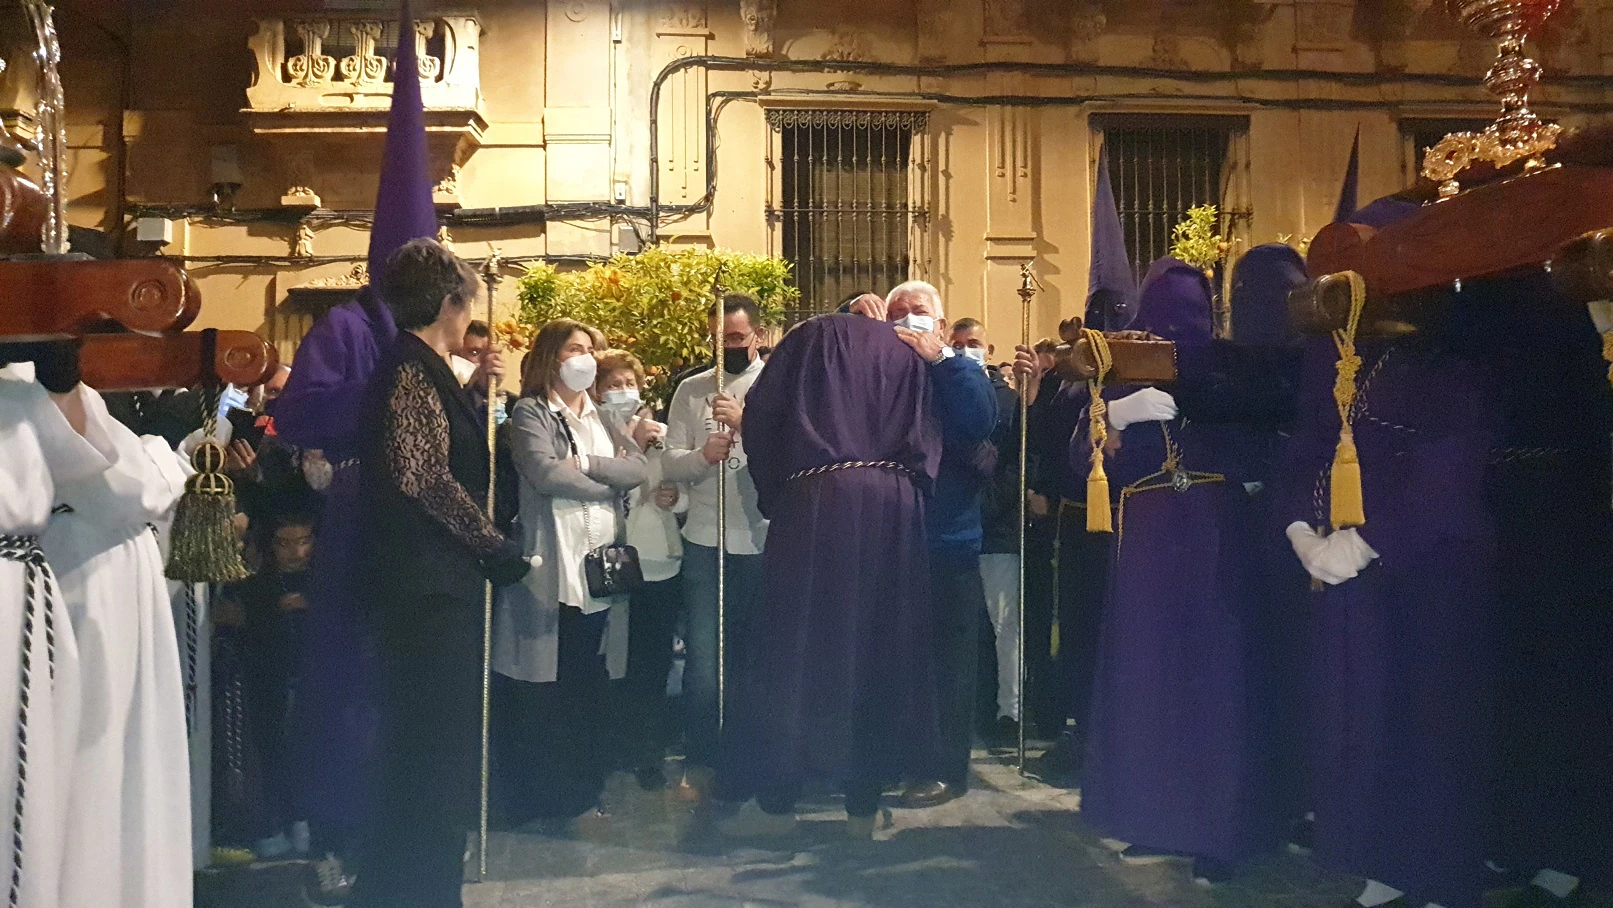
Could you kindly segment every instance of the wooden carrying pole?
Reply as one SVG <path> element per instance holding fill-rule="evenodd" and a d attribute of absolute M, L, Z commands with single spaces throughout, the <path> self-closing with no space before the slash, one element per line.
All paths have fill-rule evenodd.
<path fill-rule="evenodd" d="M 478 841 L 478 883 L 486 878 L 489 829 L 491 665 L 491 657 L 494 591 L 489 580 L 484 586 L 483 656 L 482 675 L 480 775 Z M 496 435 L 497 428 L 496 409 L 500 391 L 500 381 L 492 376 L 487 377 L 486 434 L 488 453 L 488 484 L 486 506 L 489 518 L 494 519 L 496 505 L 497 469 Z M 482 275 L 486 288 L 486 317 L 489 328 L 495 324 L 495 303 L 497 289 L 503 278 L 499 271 L 502 264 L 502 256 L 495 250 L 489 256 L 482 267 Z"/>

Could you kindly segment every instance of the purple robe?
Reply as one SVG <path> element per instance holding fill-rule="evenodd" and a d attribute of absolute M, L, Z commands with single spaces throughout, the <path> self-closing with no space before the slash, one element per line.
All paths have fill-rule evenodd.
<path fill-rule="evenodd" d="M 931 414 L 927 367 L 885 324 L 854 315 L 831 315 L 805 321 L 785 336 L 747 397 L 744 434 L 761 509 L 771 520 L 765 557 L 763 592 L 751 639 L 735 650 L 748 656 L 732 677 L 734 704 L 723 733 L 721 764 L 724 794 L 740 800 L 764 788 L 815 779 L 836 783 L 936 777 L 940 752 L 928 557 L 924 528 L 925 497 L 932 490 L 941 455 L 940 428 Z M 901 469 L 869 465 L 792 479 L 800 471 L 852 462 L 901 464 Z"/>
<path fill-rule="evenodd" d="M 1117 546 L 1100 646 L 1087 779 L 1083 789 L 1083 817 L 1107 833 L 1140 846 L 1226 861 L 1239 859 L 1276 842 L 1283 815 L 1274 798 L 1262 671 L 1271 661 L 1264 653 L 1283 638 L 1272 634 L 1271 596 L 1265 595 L 1259 504 L 1242 483 L 1258 481 L 1263 460 L 1249 456 L 1262 429 L 1178 420 L 1170 424 L 1142 423 L 1127 429 L 1110 475 L 1112 484 L 1125 487 L 1117 524 Z M 1209 347 L 1210 288 L 1201 271 L 1168 260 L 1152 268 L 1133 327 L 1173 338 L 1186 356 Z M 1157 476 L 1165 459 L 1165 431 L 1181 453 L 1180 468 L 1225 477 L 1176 489 L 1168 476 Z M 1238 400 L 1220 405 L 1235 416 Z"/>
<path fill-rule="evenodd" d="M 1478 908 L 1482 900 L 1493 746 L 1493 679 L 1496 656 L 1495 539 L 1484 495 L 1485 468 L 1495 439 L 1493 397 L 1476 355 L 1462 350 L 1447 326 L 1435 326 L 1406 339 L 1358 344 L 1364 362 L 1353 421 L 1362 474 L 1366 523 L 1358 533 L 1381 556 L 1355 578 L 1316 595 L 1311 679 L 1316 860 L 1331 869 L 1380 881 L 1409 894 L 1413 903 L 1432 900 L 1448 908 Z M 1309 341 L 1299 423 L 1292 444 L 1292 479 L 1281 518 L 1326 527 L 1329 511 L 1329 471 L 1340 428 L 1332 393 L 1334 352 L 1330 339 Z"/>
<path fill-rule="evenodd" d="M 366 291 L 358 299 L 334 308 L 316 323 L 299 347 L 291 377 L 273 409 L 277 433 L 296 447 L 321 450 L 337 469 L 329 489 L 316 542 L 300 682 L 289 747 L 295 779 L 299 779 L 298 816 L 337 834 L 359 830 L 365 818 L 379 718 L 376 686 L 377 661 L 371 632 L 354 582 L 357 547 L 365 530 L 357 469 L 341 466 L 357 456 L 365 395 L 373 370 L 398 333 L 389 310 Z"/>
<path fill-rule="evenodd" d="M 1609 438 L 1613 415 L 1600 341 L 1585 309 L 1554 292 L 1545 274 L 1469 284 L 1465 303 L 1483 313 L 1489 325 L 1503 426 L 1502 449 L 1491 458 L 1490 483 L 1500 543 L 1501 650 L 1498 695 L 1502 746 L 1495 830 L 1497 859 L 1505 866 L 1527 871 L 1549 868 L 1606 883 L 1613 874 L 1613 666 L 1613 535 L 1610 531 Z"/>

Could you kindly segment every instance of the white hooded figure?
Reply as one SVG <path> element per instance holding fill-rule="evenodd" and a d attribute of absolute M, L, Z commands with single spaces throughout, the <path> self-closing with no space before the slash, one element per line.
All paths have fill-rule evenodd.
<path fill-rule="evenodd" d="M 166 524 L 183 489 L 186 471 L 180 457 L 159 438 L 140 438 L 110 416 L 98 394 L 84 389 L 88 440 L 106 459 L 105 471 L 81 480 L 56 483 L 56 508 L 41 543 L 58 576 L 79 649 L 82 714 L 66 808 L 67 837 L 58 905 L 136 908 L 192 905 L 191 795 L 183 680 L 168 586 L 155 525 Z"/>

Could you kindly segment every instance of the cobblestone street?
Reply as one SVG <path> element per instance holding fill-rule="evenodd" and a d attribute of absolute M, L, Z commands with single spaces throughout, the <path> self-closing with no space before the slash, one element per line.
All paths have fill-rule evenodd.
<path fill-rule="evenodd" d="M 1078 820 L 1079 794 L 1023 779 L 1001 760 L 977 754 L 977 787 L 964 799 L 927 811 L 894 810 L 894 828 L 880 831 L 874 843 L 855 844 L 840 839 L 844 813 L 827 799 L 804 807 L 800 834 L 786 845 L 731 845 L 697 823 L 694 812 L 665 794 L 640 792 L 628 775 L 615 776 L 608 795 L 613 821 L 608 830 L 591 840 L 557 840 L 519 833 L 495 834 L 490 845 L 489 881 L 465 887 L 466 908 L 527 908 L 646 905 L 733 908 L 863 906 L 1004 906 L 1089 906 L 1107 908 L 1246 906 L 1253 908 L 1307 908 L 1337 905 L 1359 890 L 1355 881 L 1325 875 L 1303 859 L 1277 854 L 1247 869 L 1232 883 L 1210 891 L 1193 885 L 1186 863 L 1128 867 Z"/>

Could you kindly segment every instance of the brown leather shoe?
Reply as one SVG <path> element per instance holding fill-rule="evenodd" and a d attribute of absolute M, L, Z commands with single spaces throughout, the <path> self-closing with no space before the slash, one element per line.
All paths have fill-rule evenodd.
<path fill-rule="evenodd" d="M 915 783 L 908 786 L 901 796 L 900 804 L 909 809 L 922 809 L 935 807 L 945 804 L 962 796 L 963 791 L 946 783 L 938 782 Z"/>

